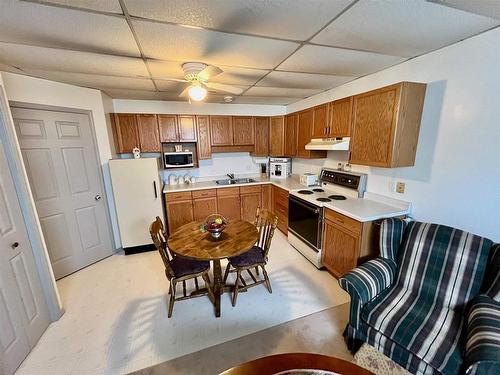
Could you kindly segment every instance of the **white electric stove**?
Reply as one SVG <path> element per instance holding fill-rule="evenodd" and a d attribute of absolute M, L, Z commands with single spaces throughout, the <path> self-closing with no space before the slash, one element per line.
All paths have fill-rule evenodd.
<path fill-rule="evenodd" d="M 363 197 L 366 187 L 367 174 L 365 174 L 323 168 L 321 172 L 320 179 L 320 185 L 290 191 L 289 200 L 288 242 L 301 253 L 318 268 L 322 268 L 321 256 L 323 223 L 323 208 L 325 204 L 339 200 L 359 199 Z"/>

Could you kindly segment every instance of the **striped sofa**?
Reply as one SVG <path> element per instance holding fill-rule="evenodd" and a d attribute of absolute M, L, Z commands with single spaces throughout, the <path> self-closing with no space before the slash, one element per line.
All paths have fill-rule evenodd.
<path fill-rule="evenodd" d="M 374 347 L 411 372 L 417 374 L 500 374 L 500 246 L 487 239 L 456 229 L 442 225 L 417 222 L 408 223 L 399 219 L 387 219 L 382 222 L 380 237 L 381 256 L 365 263 L 340 278 L 339 283 L 351 296 L 350 317 L 344 335 L 349 348 L 355 352 L 364 341 Z"/>

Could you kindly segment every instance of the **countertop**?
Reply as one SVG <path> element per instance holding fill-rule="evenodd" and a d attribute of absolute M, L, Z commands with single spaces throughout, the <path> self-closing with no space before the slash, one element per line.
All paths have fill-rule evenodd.
<path fill-rule="evenodd" d="M 288 191 L 296 189 L 304 188 L 304 186 L 299 184 L 299 176 L 294 176 L 284 179 L 274 179 L 258 177 L 251 177 L 256 181 L 252 183 L 246 183 L 227 185 L 220 185 L 216 184 L 215 180 L 207 181 L 200 181 L 193 184 L 183 184 L 171 185 L 165 184 L 163 188 L 163 193 L 177 192 L 182 191 L 190 191 L 206 189 L 219 188 L 246 186 L 265 184 L 272 184 L 284 189 Z"/>
<path fill-rule="evenodd" d="M 369 192 L 366 192 L 364 198 L 358 199 L 350 199 L 343 201 L 332 201 L 323 206 L 361 222 L 366 222 L 389 217 L 405 216 L 411 213 L 411 203 L 394 199 Z M 239 186 L 247 186 L 263 184 L 272 184 L 288 191 L 300 189 L 305 187 L 299 183 L 299 176 L 293 176 L 286 179 L 274 179 L 258 177 L 252 177 L 256 182 L 230 185 L 216 185 L 215 180 L 205 181 L 200 181 L 193 184 L 164 185 L 163 189 L 163 193 L 169 193 L 183 191 L 190 191 L 206 189 L 234 187 Z"/>

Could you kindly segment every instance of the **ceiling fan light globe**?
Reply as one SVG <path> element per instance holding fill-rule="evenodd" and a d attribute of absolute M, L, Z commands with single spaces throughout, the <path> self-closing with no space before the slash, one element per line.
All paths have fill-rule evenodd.
<path fill-rule="evenodd" d="M 195 101 L 201 101 L 206 98 L 207 93 L 207 91 L 204 87 L 200 86 L 191 86 L 188 91 L 188 94 L 191 99 Z"/>

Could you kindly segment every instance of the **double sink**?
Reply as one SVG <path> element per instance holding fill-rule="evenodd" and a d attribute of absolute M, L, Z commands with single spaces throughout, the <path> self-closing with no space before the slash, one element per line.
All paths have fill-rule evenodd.
<path fill-rule="evenodd" d="M 216 180 L 216 184 L 219 185 L 228 185 L 239 184 L 252 183 L 256 182 L 254 179 L 250 178 L 240 178 L 238 179 L 226 179 Z"/>

